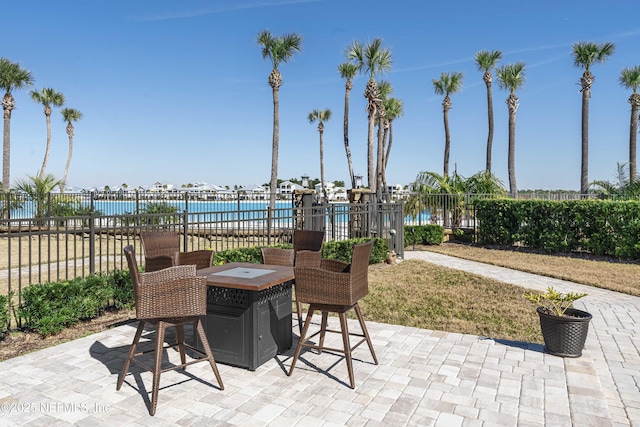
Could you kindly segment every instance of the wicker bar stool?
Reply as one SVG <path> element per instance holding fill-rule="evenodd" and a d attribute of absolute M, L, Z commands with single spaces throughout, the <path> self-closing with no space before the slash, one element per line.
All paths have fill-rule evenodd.
<path fill-rule="evenodd" d="M 365 341 L 367 343 L 375 364 L 379 364 L 359 306 L 358 301 L 368 294 L 368 270 L 369 260 L 374 240 L 354 246 L 351 264 L 332 259 L 322 259 L 320 268 L 310 267 L 294 267 L 297 301 L 309 304 L 309 308 L 301 334 L 288 375 L 292 374 L 303 347 L 318 349 L 318 355 L 323 349 L 341 353 L 345 355 L 351 388 L 355 388 L 355 382 L 352 361 L 352 351 Z M 329 348 L 324 347 L 324 338 L 325 332 L 336 332 L 341 333 L 343 341 L 343 349 Z M 352 308 L 355 312 L 363 333 L 352 333 L 348 330 L 346 313 Z M 327 312 L 338 313 L 342 330 L 338 331 L 326 329 Z M 307 337 L 314 311 L 322 311 L 323 317 L 320 330 Z M 356 336 L 361 338 L 355 345 L 351 346 L 349 336 Z M 319 334 L 319 344 L 315 345 L 307 341 Z"/>
<path fill-rule="evenodd" d="M 176 232 L 159 231 L 142 233 L 140 235 L 144 249 L 145 257 L 145 272 L 151 272 L 178 265 L 196 265 L 196 269 L 200 269 L 210 267 L 213 261 L 214 251 L 208 250 L 199 250 L 184 252 L 180 252 L 180 234 Z"/>
<path fill-rule="evenodd" d="M 308 230 L 295 230 L 293 238 L 293 249 L 288 249 L 269 247 L 261 248 L 263 264 L 295 266 L 320 267 L 321 258 L 321 252 L 324 239 L 324 232 Z M 302 307 L 296 296 L 295 300 L 298 323 L 300 334 L 302 331 L 303 324 L 302 319 Z M 294 283 L 294 292 L 295 290 L 295 281 Z"/>
<path fill-rule="evenodd" d="M 121 388 L 132 361 L 153 373 L 152 396 L 149 411 L 150 415 L 155 415 L 161 373 L 180 368 L 184 369 L 191 364 L 208 361 L 214 373 L 221 391 L 224 387 L 217 366 L 202 325 L 201 316 L 206 314 L 206 293 L 207 289 L 206 278 L 196 276 L 196 269 L 194 265 L 176 266 L 149 273 L 139 273 L 133 247 L 130 245 L 124 248 L 133 283 L 135 299 L 136 317 L 139 321 L 137 330 L 117 383 L 117 391 Z M 140 338 L 147 323 L 156 327 L 155 349 L 136 353 Z M 162 368 L 162 358 L 164 349 L 177 347 L 180 351 L 181 365 Z M 203 345 L 204 352 L 185 342 L 184 325 L 192 323 Z M 176 327 L 177 343 L 165 346 L 164 340 L 166 327 Z M 148 366 L 138 359 L 141 356 L 155 351 L 153 366 Z M 187 348 L 202 356 L 187 363 L 185 351 Z"/>

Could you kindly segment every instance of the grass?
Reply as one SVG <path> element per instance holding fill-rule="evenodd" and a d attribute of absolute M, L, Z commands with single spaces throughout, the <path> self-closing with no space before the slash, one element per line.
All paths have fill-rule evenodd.
<path fill-rule="evenodd" d="M 479 276 L 415 260 L 411 260 L 387 267 L 373 267 L 369 275 L 370 293 L 360 304 L 366 319 L 378 322 L 423 328 L 433 330 L 463 333 L 509 340 L 542 343 L 542 338 L 538 324 L 538 318 L 533 306 L 522 297 L 525 289 Z"/>
<path fill-rule="evenodd" d="M 590 256 L 541 254 L 518 250 L 499 248 L 489 248 L 465 244 L 453 243 L 447 243 L 435 246 L 426 246 L 422 249 L 485 263 L 583 284 L 636 296 L 640 296 L 640 260 L 633 262 L 623 262 L 610 258 Z"/>

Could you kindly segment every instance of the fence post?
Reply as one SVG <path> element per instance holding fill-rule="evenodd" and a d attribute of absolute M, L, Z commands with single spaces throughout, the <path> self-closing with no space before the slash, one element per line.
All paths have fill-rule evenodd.
<path fill-rule="evenodd" d="M 350 207 L 350 214 L 348 219 L 349 223 L 349 238 L 354 238 L 369 236 L 369 217 L 368 212 L 370 204 L 370 195 L 371 191 L 368 189 L 355 188 L 347 190 Z"/>
<path fill-rule="evenodd" d="M 182 233 L 184 237 L 183 242 L 183 252 L 187 252 L 188 250 L 188 229 L 189 231 L 188 222 L 188 192 L 184 192 L 184 198 L 185 208 L 183 212 L 183 229 Z"/>
<path fill-rule="evenodd" d="M 95 257 L 96 253 L 95 242 L 95 214 L 92 209 L 89 213 L 89 236 L 90 234 L 89 243 L 89 264 L 90 274 L 95 274 Z"/>
<path fill-rule="evenodd" d="M 307 189 L 300 190 L 294 190 L 293 194 L 294 206 L 294 216 L 295 220 L 294 229 L 300 229 L 302 230 L 313 229 L 312 225 L 313 211 L 313 190 Z"/>

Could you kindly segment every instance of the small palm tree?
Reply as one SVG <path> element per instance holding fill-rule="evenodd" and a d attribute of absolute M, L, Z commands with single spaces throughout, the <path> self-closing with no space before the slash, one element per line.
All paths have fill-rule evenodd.
<path fill-rule="evenodd" d="M 380 118 L 381 100 L 375 78 L 376 74 L 381 75 L 391 70 L 392 56 L 390 49 L 382 47 L 382 39 L 377 38 L 365 45 L 355 40 L 346 50 L 346 57 L 356 65 L 358 71 L 369 76 L 369 79 L 364 94 L 365 97 L 368 101 L 367 109 L 368 117 L 367 162 L 367 173 L 368 185 L 371 191 L 375 191 L 374 166 L 374 137 L 375 117 Z"/>
<path fill-rule="evenodd" d="M 630 174 L 627 174 L 628 168 L 626 163 L 617 163 L 616 182 L 600 180 L 593 181 L 591 185 L 595 190 L 596 194 L 603 198 L 609 198 L 619 196 L 640 196 L 640 177 L 636 176 L 633 180 Z"/>
<path fill-rule="evenodd" d="M 445 136 L 444 164 L 443 173 L 444 176 L 448 176 L 449 166 L 450 142 L 450 135 L 448 119 L 448 112 L 452 107 L 451 99 L 449 95 L 459 92 L 462 88 L 463 80 L 463 73 L 459 72 L 454 72 L 450 73 L 442 73 L 439 80 L 432 79 L 435 93 L 438 95 L 445 95 L 444 99 L 442 103 L 444 120 Z"/>
<path fill-rule="evenodd" d="M 338 65 L 338 70 L 342 78 L 346 79 L 345 88 L 344 114 L 343 131 L 344 141 L 350 179 L 352 188 L 355 188 L 355 178 L 353 170 L 352 159 L 349 143 L 349 131 L 348 133 L 349 122 L 350 93 L 353 87 L 353 79 L 356 75 L 358 71 L 356 65 L 348 62 Z"/>
<path fill-rule="evenodd" d="M 627 89 L 632 89 L 633 92 L 628 101 L 631 105 L 630 133 L 629 148 L 629 177 L 631 183 L 635 182 L 637 172 L 637 157 L 636 153 L 637 149 L 637 139 L 640 104 L 640 95 L 637 91 L 640 84 L 640 66 L 636 66 L 631 68 L 624 68 L 621 72 L 619 80 L 620 84 Z"/>
<path fill-rule="evenodd" d="M 281 63 L 285 63 L 293 59 L 295 53 L 301 51 L 302 45 L 302 37 L 294 33 L 286 34 L 279 37 L 274 37 L 269 30 L 263 30 L 257 36 L 257 42 L 262 48 L 262 55 L 263 59 L 269 58 L 273 67 L 269 77 L 268 82 L 272 89 L 273 101 L 274 108 L 273 115 L 272 160 L 270 186 L 270 213 L 275 209 L 275 194 L 277 186 L 278 156 L 279 140 L 279 88 L 283 84 L 282 77 L 278 68 Z"/>
<path fill-rule="evenodd" d="M 51 174 L 47 174 L 43 177 L 35 176 L 28 176 L 28 179 L 22 179 L 17 181 L 16 185 L 16 189 L 27 194 L 31 200 L 35 202 L 36 208 L 34 215 L 35 218 L 40 218 L 48 216 L 48 208 L 47 210 L 49 194 L 53 191 L 55 187 L 60 185 L 60 181 Z"/>
<path fill-rule="evenodd" d="M 488 121 L 488 133 L 486 153 L 486 171 L 490 173 L 491 171 L 491 165 L 492 145 L 494 130 L 494 117 L 492 97 L 492 75 L 491 71 L 502 57 L 502 52 L 497 50 L 491 51 L 483 50 L 476 53 L 475 60 L 478 70 L 483 72 L 483 80 L 485 83 L 487 91 Z"/>
<path fill-rule="evenodd" d="M 30 72 L 22 68 L 19 63 L 13 62 L 5 58 L 0 58 L 0 89 L 5 91 L 2 101 L 2 105 L 4 112 L 3 145 L 3 161 L 2 188 L 4 192 L 9 191 L 10 187 L 10 122 L 12 111 L 15 107 L 15 100 L 12 93 L 15 90 L 25 88 L 33 84 L 33 79 Z"/>
<path fill-rule="evenodd" d="M 589 141 L 588 131 L 589 127 L 589 100 L 591 96 L 591 87 L 596 77 L 591 73 L 590 69 L 593 64 L 605 62 L 609 56 L 614 53 L 615 47 L 614 43 L 607 42 L 599 44 L 588 42 L 579 42 L 574 44 L 572 53 L 574 60 L 574 65 L 585 70 L 580 80 L 582 96 L 581 141 L 581 194 L 587 194 L 589 188 L 588 175 L 588 163 Z"/>
<path fill-rule="evenodd" d="M 51 125 L 50 118 L 52 110 L 52 106 L 58 107 L 63 105 L 65 101 L 64 94 L 57 92 L 52 88 L 42 88 L 39 92 L 35 90 L 31 91 L 31 96 L 34 101 L 43 105 L 47 129 L 47 135 L 46 148 L 44 157 L 38 178 L 43 179 L 50 151 L 51 139 Z"/>
<path fill-rule="evenodd" d="M 516 132 L 516 112 L 520 102 L 514 92 L 523 87 L 525 82 L 525 64 L 521 62 L 518 63 L 511 64 L 497 68 L 496 72 L 498 79 L 498 84 L 502 89 L 509 90 L 510 94 L 506 101 L 508 106 L 509 116 L 508 168 L 510 191 L 512 197 L 517 197 L 517 190 L 515 168 L 515 154 Z"/>
<path fill-rule="evenodd" d="M 331 109 L 321 110 L 314 109 L 308 116 L 308 119 L 310 123 L 318 122 L 318 126 L 317 128 L 319 133 L 320 147 L 320 175 L 321 185 L 324 201 L 328 200 L 327 194 L 325 186 L 324 170 L 323 153 L 323 141 L 324 123 L 330 119 L 331 115 Z"/>
<path fill-rule="evenodd" d="M 68 108 L 64 108 L 61 112 L 63 117 L 63 121 L 67 122 L 66 130 L 69 140 L 69 145 L 68 156 L 63 175 L 61 182 L 60 189 L 62 193 L 64 190 L 71 161 L 73 149 L 73 145 L 74 129 L 73 122 L 79 121 L 82 117 L 82 113 L 76 109 Z"/>
<path fill-rule="evenodd" d="M 444 217 L 443 222 L 447 227 L 450 223 L 453 227 L 459 227 L 466 208 L 465 206 L 469 196 L 476 194 L 484 196 L 489 195 L 504 195 L 506 191 L 501 180 L 491 173 L 482 170 L 469 178 L 465 178 L 455 171 L 450 177 L 427 171 L 419 173 L 412 185 L 414 192 L 405 205 L 405 215 L 412 215 L 416 217 L 426 209 L 433 219 L 441 213 Z M 448 218 L 452 211 L 452 219 Z"/>

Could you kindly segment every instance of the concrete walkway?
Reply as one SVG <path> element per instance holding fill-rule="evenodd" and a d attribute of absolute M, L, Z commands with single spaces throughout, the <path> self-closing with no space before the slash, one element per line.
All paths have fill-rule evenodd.
<path fill-rule="evenodd" d="M 193 365 L 186 370 L 163 373 L 156 416 L 148 416 L 151 375 L 133 368 L 120 391 L 115 390 L 116 380 L 135 330 L 135 324 L 126 325 L 0 363 L 0 425 L 78 425 L 95 427 L 105 425 L 167 425 L 278 426 L 640 426 L 640 332 L 636 324 L 639 315 L 640 299 L 571 283 L 426 252 L 406 252 L 405 259 L 418 259 L 490 277 L 534 289 L 544 289 L 551 285 L 564 292 L 571 290 L 590 293 L 574 305 L 594 314 L 583 356 L 575 359 L 557 357 L 544 353 L 541 345 L 368 322 L 379 364 L 375 366 L 366 346 L 360 346 L 354 353 L 356 390 L 349 389 L 344 358 L 325 352 L 320 356 L 308 351 L 303 354 L 291 377 L 286 376 L 293 350 L 269 361 L 254 371 L 218 364 L 226 390 L 218 390 L 212 371 L 204 363 Z M 330 333 L 326 345 L 341 347 L 340 337 Z M 165 355 L 171 362 L 177 362 L 176 352 L 169 350 Z M 357 332 L 357 322 L 348 325 Z"/>

